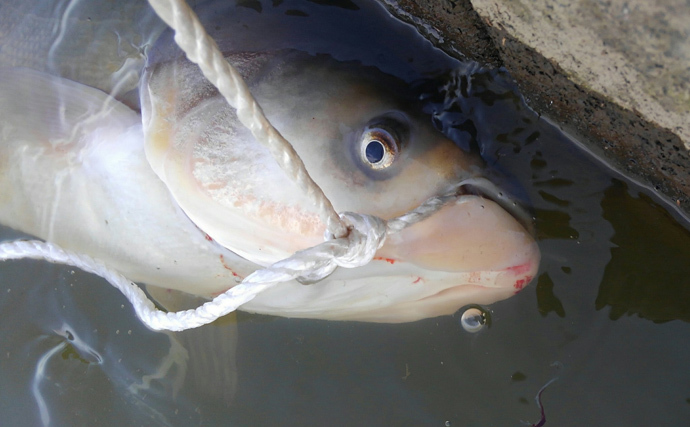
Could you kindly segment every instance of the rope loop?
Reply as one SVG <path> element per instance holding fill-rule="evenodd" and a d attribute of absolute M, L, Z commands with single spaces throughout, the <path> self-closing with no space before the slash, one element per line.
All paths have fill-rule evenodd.
<path fill-rule="evenodd" d="M 349 233 L 346 237 L 347 239 L 347 246 L 344 253 L 334 258 L 334 262 L 339 266 L 347 268 L 355 268 L 365 265 L 370 262 L 379 248 L 384 244 L 387 234 L 387 222 L 379 217 L 349 212 L 344 212 L 340 214 L 341 219 L 348 225 Z"/>
<path fill-rule="evenodd" d="M 334 271 L 337 267 L 352 268 L 363 266 L 370 262 L 376 252 L 383 244 L 387 236 L 387 230 L 386 221 L 378 217 L 348 212 L 340 213 L 341 220 L 347 225 L 348 234 L 344 237 L 336 238 L 326 231 L 325 242 L 310 248 L 299 251 L 289 258 L 277 262 L 264 270 L 277 271 L 288 271 L 296 273 L 289 279 L 296 279 L 303 284 L 312 284 L 324 279 Z M 272 279 L 261 277 L 262 281 Z M 253 276 L 249 275 L 245 282 Z"/>

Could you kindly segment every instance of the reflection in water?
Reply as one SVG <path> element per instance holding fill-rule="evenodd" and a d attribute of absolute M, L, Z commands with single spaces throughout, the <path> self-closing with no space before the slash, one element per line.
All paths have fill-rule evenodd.
<path fill-rule="evenodd" d="M 615 178 L 602 199 L 603 217 L 612 224 L 615 233 L 611 240 L 611 260 L 606 267 L 596 301 L 596 309 L 610 306 L 609 317 L 615 320 L 626 314 L 633 314 L 657 322 L 664 322 L 677 319 L 690 322 L 690 231 L 677 222 L 662 206 L 643 193 L 634 194 L 625 182 Z"/>
<path fill-rule="evenodd" d="M 476 307 L 472 306 L 465 310 L 460 317 L 460 323 L 465 331 L 472 333 L 476 333 L 491 325 L 490 313 L 488 313 L 480 307 Z"/>
<path fill-rule="evenodd" d="M 38 406 L 41 422 L 44 426 L 48 426 L 50 423 L 50 414 L 47 406 L 40 389 L 42 383 L 46 378 L 45 370 L 47 362 L 57 353 L 65 348 L 67 344 L 64 342 L 60 342 L 59 344 L 40 357 L 37 364 L 32 386 L 32 392 Z"/>
<path fill-rule="evenodd" d="M 543 259 L 538 282 L 512 298 L 490 308 L 491 327 L 472 335 L 463 331 L 459 314 L 397 326 L 273 318 L 246 314 L 181 335 L 157 334 L 142 327 L 122 296 L 101 280 L 81 272 L 28 260 L 0 264 L 0 415 L 6 425 L 356 425 L 515 426 L 522 420 L 536 420 L 540 411 L 533 397 L 554 377 L 560 378 L 541 395 L 549 426 L 682 425 L 689 418 L 690 302 L 690 235 L 686 223 L 679 223 L 653 194 L 597 164 L 562 133 L 527 109 L 509 78 L 502 70 L 485 71 L 473 64 L 471 79 L 464 73 L 447 73 L 445 83 L 417 81 L 457 64 L 390 21 L 370 3 L 343 1 L 338 8 L 294 0 L 283 2 L 259 1 L 221 4 L 236 20 L 216 31 L 237 31 L 239 42 L 258 50 L 270 45 L 284 47 L 291 43 L 311 53 L 327 52 L 342 60 L 358 59 L 416 84 L 435 123 L 464 148 L 480 150 L 502 186 L 533 207 Z M 69 9 L 69 26 L 62 27 L 65 43 L 52 50 L 67 55 L 65 61 L 48 63 L 54 71 L 111 91 L 113 82 L 95 78 L 101 64 L 118 69 L 110 60 L 99 61 L 93 47 L 74 49 L 89 38 L 107 40 L 103 34 L 86 32 L 89 16 L 121 31 L 115 60 L 136 59 L 147 37 L 123 36 L 122 23 L 135 22 L 133 33 L 143 35 L 141 22 L 126 15 L 144 3 L 123 1 L 123 10 L 99 10 L 96 2 L 60 2 L 54 10 L 42 6 L 31 19 L 42 22 Z M 0 65 L 35 65 L 50 48 L 51 32 L 35 32 L 42 51 L 24 57 L 11 55 L 20 33 L 3 30 Z M 17 1 L 0 5 L 0 27 L 16 29 L 32 3 Z M 26 237 L 0 227 L 0 240 Z M 262 19 L 276 30 L 257 37 Z M 368 31 L 349 30 L 354 16 Z M 329 27 L 342 37 L 324 37 Z"/>
<path fill-rule="evenodd" d="M 0 345 L 3 357 L 0 362 L 0 410 L 7 425 L 90 425 L 106 416 L 113 416 L 112 425 L 121 425 L 143 419 L 153 419 L 152 425 L 172 425 L 170 413 L 192 416 L 195 408 L 181 399 L 174 399 L 184 379 L 187 352 L 165 334 L 154 333 L 142 327 L 120 295 L 105 283 L 81 272 L 28 260 L 7 265 L 2 271 L 3 290 L 0 300 L 0 312 L 3 326 L 0 330 Z"/>

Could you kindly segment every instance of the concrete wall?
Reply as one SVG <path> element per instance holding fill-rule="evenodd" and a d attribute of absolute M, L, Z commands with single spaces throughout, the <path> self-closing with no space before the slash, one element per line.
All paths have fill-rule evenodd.
<path fill-rule="evenodd" d="M 416 25 L 422 33 L 450 54 L 492 66 L 505 66 L 516 80 L 529 105 L 538 112 L 560 124 L 616 167 L 647 182 L 690 212 L 690 2 L 685 0 L 382 0 L 395 15 Z"/>

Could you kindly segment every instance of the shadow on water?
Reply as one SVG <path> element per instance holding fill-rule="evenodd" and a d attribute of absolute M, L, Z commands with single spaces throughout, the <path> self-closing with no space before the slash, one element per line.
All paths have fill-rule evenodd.
<path fill-rule="evenodd" d="M 358 60 L 414 84 L 431 121 L 464 149 L 480 151 L 496 183 L 532 208 L 543 259 L 537 280 L 516 296 L 490 306 L 491 327 L 470 335 L 461 328 L 458 315 L 399 325 L 390 325 L 287 319 L 238 313 L 235 319 L 177 336 L 151 332 L 139 323 L 125 299 L 102 280 L 86 274 L 32 260 L 0 264 L 0 414 L 7 425 L 42 425 L 48 415 L 51 425 L 342 425 L 519 426 L 523 420 L 539 421 L 539 410 L 534 398 L 543 385 L 558 377 L 542 394 L 548 426 L 681 425 L 690 418 L 690 338 L 690 233 L 653 193 L 606 168 L 557 128 L 528 110 L 507 73 L 456 62 L 434 49 L 409 27 L 393 21 L 374 3 L 355 1 L 242 0 L 238 3 L 216 2 L 205 17 L 215 35 L 233 32 L 233 43 L 250 50 L 292 47 L 315 54 L 327 53 L 342 61 Z M 50 62 L 54 72 L 75 78 L 92 69 L 94 58 L 66 56 L 65 62 Z M 138 45 L 153 55 L 172 55 L 159 44 Z M 137 50 L 123 43 L 120 60 L 136 57 Z M 0 226 L 1 240 L 26 237 Z M 24 11 L 9 2 L 0 13 Z M 113 28 L 128 20 L 121 17 L 106 22 Z M 81 3 L 76 3 L 69 16 L 78 17 Z M 77 24 L 77 41 L 87 31 Z M 0 60 L 7 60 L 8 50 L 0 51 Z M 136 107 L 131 93 L 123 98 Z M 143 22 L 158 22 L 149 16 Z M 442 74 L 439 80 L 424 80 Z"/>

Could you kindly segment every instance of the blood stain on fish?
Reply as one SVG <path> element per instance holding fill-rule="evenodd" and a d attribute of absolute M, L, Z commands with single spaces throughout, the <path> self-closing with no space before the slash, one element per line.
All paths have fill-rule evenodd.
<path fill-rule="evenodd" d="M 515 282 L 514 287 L 516 290 L 515 294 L 516 293 L 523 289 L 524 286 L 532 280 L 532 276 L 527 276 L 523 279 L 520 279 Z"/>
<path fill-rule="evenodd" d="M 514 274 L 519 275 L 525 273 L 531 269 L 531 263 L 527 263 L 519 265 L 510 267 L 509 267 L 505 270 L 510 271 Z"/>
<path fill-rule="evenodd" d="M 224 268 L 228 270 L 232 273 L 233 277 L 240 278 L 238 279 L 243 280 L 243 278 L 239 275 L 226 264 L 224 256 L 221 254 L 219 257 L 220 261 Z"/>

